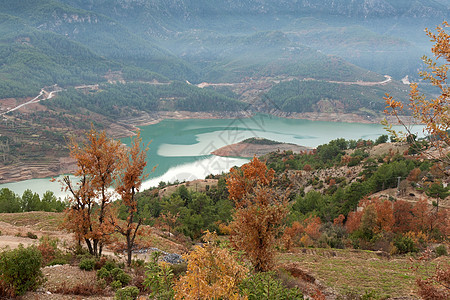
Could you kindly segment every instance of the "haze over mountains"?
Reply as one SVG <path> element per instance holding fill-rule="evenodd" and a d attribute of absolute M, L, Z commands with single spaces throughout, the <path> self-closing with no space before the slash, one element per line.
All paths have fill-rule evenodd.
<path fill-rule="evenodd" d="M 186 0 L 28 0 L 24 1 L 2 0 L 0 20 L 1 40 L 1 97 L 31 96 L 42 86 L 51 84 L 72 85 L 105 81 L 104 75 L 109 71 L 121 71 L 124 79 L 188 80 L 193 83 L 207 82 L 239 82 L 249 76 L 266 76 L 287 75 L 313 77 L 319 79 L 374 79 L 376 74 L 361 75 L 363 71 L 356 66 L 381 74 L 388 74 L 398 79 L 406 75 L 414 76 L 420 65 L 419 57 L 430 48 L 422 29 L 436 26 L 449 15 L 449 1 L 339 0 L 312 1 Z M 330 67 L 330 63 L 344 69 L 345 73 Z M 27 87 L 19 87 L 17 81 L 26 82 Z M 335 55 L 343 59 L 331 57 L 326 55 Z"/>
<path fill-rule="evenodd" d="M 412 81 L 418 79 L 417 73 L 422 67 L 420 56 L 428 53 L 431 45 L 424 32 L 425 27 L 434 28 L 450 16 L 450 0 L 403 1 L 393 0 L 324 0 L 320 1 L 298 0 L 46 0 L 0 0 L 0 176 L 0 180 L 15 181 L 32 177 L 47 176 L 67 171 L 65 163 L 57 160 L 68 155 L 66 140 L 72 136 L 80 137 L 91 123 L 115 137 L 129 136 L 132 126 L 146 124 L 166 118 L 203 117 L 232 117 L 258 113 L 265 113 L 285 117 L 304 118 L 348 121 L 377 122 L 385 106 L 383 97 L 387 91 L 398 99 L 408 99 L 408 86 L 400 80 L 406 76 Z M 41 102 L 24 106 L 33 99 Z"/>

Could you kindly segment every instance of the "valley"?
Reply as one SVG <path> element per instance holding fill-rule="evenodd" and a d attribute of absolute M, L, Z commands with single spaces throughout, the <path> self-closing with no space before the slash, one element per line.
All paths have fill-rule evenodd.
<path fill-rule="evenodd" d="M 73 132 L 79 125 L 67 122 L 61 123 L 61 116 L 71 117 L 73 120 L 80 119 L 72 113 L 54 106 L 49 102 L 58 100 L 58 94 L 63 94 L 67 90 L 56 86 L 48 88 L 42 88 L 39 95 L 29 100 L 15 101 L 0 101 L 0 110 L 3 121 L 0 127 L 3 127 L 2 137 L 5 142 L 2 151 L 4 166 L 0 168 L 0 183 L 3 183 L 55 176 L 72 171 L 73 167 L 67 157 L 68 153 L 64 151 L 69 132 Z M 198 84 L 198 88 L 217 87 L 228 87 L 237 95 L 239 100 L 245 104 L 240 111 L 218 112 L 166 110 L 160 111 L 142 111 L 130 108 L 133 114 L 126 113 L 125 116 L 119 115 L 119 119 L 114 120 L 105 115 L 99 118 L 99 114 L 105 114 L 100 111 L 84 118 L 84 129 L 89 123 L 94 121 L 107 131 L 112 137 L 121 138 L 133 135 L 139 126 L 154 124 L 166 119 L 226 119 L 247 117 L 259 112 L 267 112 L 275 116 L 288 118 L 327 121 L 371 123 L 378 123 L 381 119 L 381 115 L 369 116 L 365 113 L 361 114 L 347 113 L 341 110 L 336 111 L 330 110 L 330 105 L 323 109 L 319 107 L 317 112 L 299 113 L 281 111 L 273 101 L 262 100 L 262 95 L 274 86 L 283 82 L 291 82 L 297 79 L 292 77 L 286 78 L 272 78 L 250 79 L 246 82 L 240 83 L 204 83 Z M 45 146 L 46 135 L 37 133 L 45 127 L 46 132 L 52 131 L 65 137 L 58 142 L 52 139 L 52 143 L 57 143 L 50 152 L 46 152 Z M 343 82 L 327 81 L 334 84 L 366 86 L 387 85 L 393 79 L 386 75 L 386 80 L 378 82 L 366 82 L 362 81 L 350 82 Z M 24 151 L 18 153 L 27 153 L 18 161 L 11 155 L 14 145 L 19 143 L 27 145 L 24 149 L 31 147 L 36 150 L 28 152 Z M 75 86 L 74 90 L 94 94 L 99 92 L 100 86 L 96 84 Z M 30 135 L 35 141 L 24 139 L 25 135 L 17 135 L 17 129 L 22 128 L 27 132 L 36 132 Z M 162 85 L 167 87 L 172 82 L 162 83 L 156 82 L 137 83 L 157 87 Z M 40 123 L 42 117 L 52 119 L 53 121 L 46 120 L 43 128 Z M 31 158 L 35 159 L 41 157 L 38 165 Z M 119 85 L 125 82 L 120 83 L 113 82 L 109 85 Z M 59 155 L 53 150 L 60 148 Z M 302 81 L 310 81 L 315 79 L 309 78 Z M 12 114 L 15 110 L 20 114 Z M 29 121 L 31 115 L 33 122 Z M 38 104 L 45 101 L 44 105 Z M 63 125 L 64 129 L 58 126 Z M 125 106 L 123 110 L 128 110 Z"/>
<path fill-rule="evenodd" d="M 434 25 L 445 11 L 435 3 L 423 3 L 429 14 L 418 18 L 410 8 L 390 3 L 379 4 L 380 14 L 369 14 L 356 4 L 338 4 L 339 9 L 321 16 L 316 12 L 328 7 L 322 3 L 313 7 L 290 3 L 266 4 L 266 12 L 253 3 L 241 0 L 228 3 L 204 3 L 196 5 L 184 1 L 142 3 L 133 1 L 128 6 L 120 1 L 89 3 L 75 0 L 41 0 L 25 5 L 6 0 L 1 16 L 0 61 L 0 115 L 0 169 L 3 182 L 47 176 L 70 170 L 65 163 L 57 162 L 68 157 L 66 143 L 92 124 L 115 138 L 132 135 L 138 126 L 155 123 L 165 119 L 206 118 L 238 118 L 264 113 L 287 118 L 343 122 L 378 123 L 384 106 L 383 97 L 387 92 L 399 99 L 407 99 L 408 87 L 399 80 L 407 75 L 411 81 L 417 79 L 418 61 L 414 56 L 427 52 L 420 34 L 408 35 L 414 27 L 422 31 L 426 24 Z M 220 20 L 206 17 L 205 13 L 231 12 L 235 10 L 241 12 Z M 380 24 L 381 10 L 388 15 L 399 13 L 399 18 Z M 417 22 L 406 21 L 411 15 Z M 342 18 L 352 11 L 350 19 Z M 38 159 L 40 165 L 32 165 Z"/>
<path fill-rule="evenodd" d="M 393 0 L 226 0 L 3 0 L 0 6 L 0 247 L 0 297 L 28 299 L 201 299 L 340 300 L 449 299 L 450 270 L 450 158 L 448 81 L 450 0 L 397 1 Z"/>

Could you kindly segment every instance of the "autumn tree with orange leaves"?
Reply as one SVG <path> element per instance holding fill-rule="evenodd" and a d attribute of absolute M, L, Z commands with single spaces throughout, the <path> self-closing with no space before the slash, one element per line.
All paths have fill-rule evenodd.
<path fill-rule="evenodd" d="M 146 155 L 148 148 L 141 144 L 142 140 L 139 133 L 134 139 L 131 144 L 131 148 L 120 153 L 119 174 L 117 178 L 117 185 L 115 190 L 120 196 L 122 203 L 126 208 L 128 216 L 125 222 L 120 222 L 116 217 L 112 215 L 110 221 L 115 231 L 126 237 L 127 265 L 131 266 L 132 253 L 136 238 L 138 236 L 143 219 L 141 218 L 136 219 L 138 203 L 137 204 L 136 195 L 140 189 L 142 182 L 147 176 L 144 171 L 147 164 L 146 159 Z"/>
<path fill-rule="evenodd" d="M 234 255 L 228 249 L 220 247 L 217 243 L 217 234 L 207 231 L 202 239 L 206 242 L 201 246 L 195 246 L 195 249 L 188 254 L 184 256 L 188 263 L 186 274 L 182 276 L 176 283 L 174 288 L 175 292 L 175 299 L 190 299 L 194 300 L 207 299 L 248 299 L 239 295 L 239 284 L 248 275 L 248 269 L 244 266 L 238 263 Z"/>
<path fill-rule="evenodd" d="M 450 164 L 450 157 L 446 149 L 450 144 L 450 138 L 448 132 L 450 128 L 450 89 L 447 84 L 447 73 L 450 66 L 450 36 L 444 29 L 449 27 L 448 22 L 443 22 L 441 26 L 437 26 L 435 33 L 428 29 L 425 29 L 426 33 L 434 44 L 431 50 L 436 59 L 434 60 L 425 56 L 422 59 L 427 66 L 428 70 L 419 73 L 423 80 L 427 81 L 440 90 L 440 95 L 435 98 L 428 98 L 418 90 L 417 83 L 411 83 L 410 100 L 409 106 L 415 120 L 425 125 L 424 131 L 429 135 L 430 140 L 439 151 L 438 159 L 444 164 L 444 168 Z M 384 122 L 388 131 L 396 137 L 405 140 L 413 135 L 408 125 L 400 116 L 403 109 L 403 104 L 387 94 L 385 99 L 387 106 L 385 112 L 390 115 L 394 116 L 398 122 L 406 129 L 405 133 L 401 134 L 392 129 L 392 125 L 388 124 L 385 119 Z M 441 58 L 447 62 L 439 66 L 438 60 Z M 415 142 L 410 139 L 409 142 Z"/>
<path fill-rule="evenodd" d="M 257 272 L 270 270 L 273 264 L 274 249 L 276 238 L 281 231 L 283 221 L 288 213 L 286 193 L 277 190 L 271 186 L 274 174 L 272 169 L 268 170 L 265 164 L 255 157 L 252 161 L 244 165 L 239 169 L 233 168 L 226 180 L 230 197 L 234 202 L 236 209 L 231 225 L 231 232 L 230 238 L 235 248 L 245 252 Z"/>
<path fill-rule="evenodd" d="M 90 131 L 86 134 L 86 143 L 80 144 L 73 140 L 69 144 L 70 152 L 70 156 L 77 161 L 77 169 L 74 175 L 79 178 L 77 183 L 73 183 L 69 176 L 65 176 L 62 181 L 63 188 L 70 193 L 69 200 L 71 205 L 66 210 L 65 218 L 63 225 L 66 229 L 74 233 L 78 241 L 84 240 L 89 251 L 92 255 L 101 256 L 104 244 L 108 242 L 109 237 L 113 230 L 112 226 L 108 221 L 111 211 L 110 205 L 112 200 L 112 192 L 108 190 L 112 185 L 117 176 L 119 167 L 119 158 L 122 154 L 120 142 L 107 138 L 105 132 L 98 132 L 92 127 Z"/>

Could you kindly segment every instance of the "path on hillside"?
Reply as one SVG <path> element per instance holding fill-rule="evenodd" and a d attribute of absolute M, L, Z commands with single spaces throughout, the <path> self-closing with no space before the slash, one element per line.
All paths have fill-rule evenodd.
<path fill-rule="evenodd" d="M 27 105 L 37 103 L 41 101 L 42 100 L 46 100 L 50 99 L 54 97 L 55 93 L 62 91 L 62 89 L 56 89 L 52 91 L 49 92 L 42 88 L 39 94 L 39 95 L 28 101 L 13 108 L 8 109 L 4 112 L 0 113 L 0 116 L 2 116 L 8 113 L 12 112 L 21 108 Z"/>
<path fill-rule="evenodd" d="M 349 82 L 345 81 L 339 81 L 323 80 L 330 83 L 334 83 L 346 85 L 352 85 L 369 86 L 384 85 L 392 81 L 392 77 L 388 75 L 384 75 L 385 79 L 386 80 L 376 82 L 360 81 Z M 201 83 L 196 85 L 197 87 L 202 88 L 210 86 L 235 86 L 245 84 L 244 82 L 238 83 L 211 83 L 203 82 Z M 277 83 L 295 80 L 308 81 L 318 81 L 317 79 L 313 78 L 304 78 L 300 79 L 299 77 L 286 77 L 288 78 L 277 80 L 271 80 L 276 83 Z M 265 82 L 268 80 L 256 80 L 254 82 Z"/>
<path fill-rule="evenodd" d="M 1 116 L 19 109 L 27 105 L 50 99 L 54 97 L 56 93 L 64 91 L 64 89 L 59 88 L 55 85 L 55 90 L 49 92 L 42 88 L 39 95 L 28 101 L 13 108 L 7 109 L 5 112 L 1 112 L 0 115 Z M 392 77 L 388 75 L 383 76 L 386 78 L 384 81 L 375 82 L 355 81 L 357 82 L 334 81 L 327 81 L 325 82 L 347 85 L 374 86 L 377 85 L 384 85 L 392 81 Z M 212 83 L 202 82 L 202 83 L 195 85 L 200 88 L 204 88 L 210 86 L 231 86 L 244 85 L 249 83 L 244 82 L 238 83 Z M 277 80 L 254 80 L 253 83 L 261 83 L 271 81 L 277 84 L 281 82 L 291 81 L 296 79 L 298 80 L 301 78 L 295 77 L 286 77 L 288 78 Z M 95 84 L 96 85 L 84 85 L 76 86 L 75 89 L 98 89 L 99 85 Z M 149 82 L 142 82 L 144 83 L 154 85 L 166 85 L 171 83 Z M 317 79 L 311 78 L 303 78 L 302 81 L 317 81 Z M 189 84 L 192 85 L 189 81 L 185 81 Z"/>

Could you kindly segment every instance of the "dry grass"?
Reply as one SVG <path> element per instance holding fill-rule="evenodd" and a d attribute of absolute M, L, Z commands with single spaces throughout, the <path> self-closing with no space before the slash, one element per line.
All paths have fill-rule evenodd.
<path fill-rule="evenodd" d="M 18 227 L 24 227 L 28 228 L 32 230 L 43 231 L 58 231 L 58 228 L 62 221 L 64 216 L 63 213 L 43 212 L 25 212 L 23 213 L 0 213 L 0 222 L 4 222 Z"/>
<path fill-rule="evenodd" d="M 374 299 L 385 299 L 391 297 L 406 297 L 417 298 L 415 281 L 417 274 L 412 268 L 413 264 L 408 257 L 395 257 L 391 258 L 378 256 L 376 252 L 358 250 L 316 249 L 296 249 L 297 251 L 293 253 L 283 253 L 279 255 L 278 259 L 280 263 L 298 262 L 309 272 L 325 286 L 332 287 L 341 295 L 366 295 L 371 294 Z M 430 274 L 437 262 L 431 262 L 428 269 Z M 446 256 L 438 259 L 448 261 L 450 257 Z M 421 269 L 419 274 L 424 275 L 427 270 Z"/>
<path fill-rule="evenodd" d="M 191 182 L 182 183 L 175 185 L 168 186 L 160 190 L 159 195 L 160 197 L 164 197 L 169 196 L 175 192 L 177 188 L 183 185 L 190 191 L 206 192 L 206 186 L 208 186 L 212 187 L 217 185 L 218 180 L 214 179 L 197 179 L 199 180 L 189 181 Z"/>
<path fill-rule="evenodd" d="M 50 291 L 51 292 L 55 294 L 70 295 L 79 295 L 86 296 L 103 295 L 104 293 L 104 288 L 100 287 L 98 283 L 96 282 L 86 282 L 71 284 L 70 285 L 65 282 L 58 287 Z"/>

